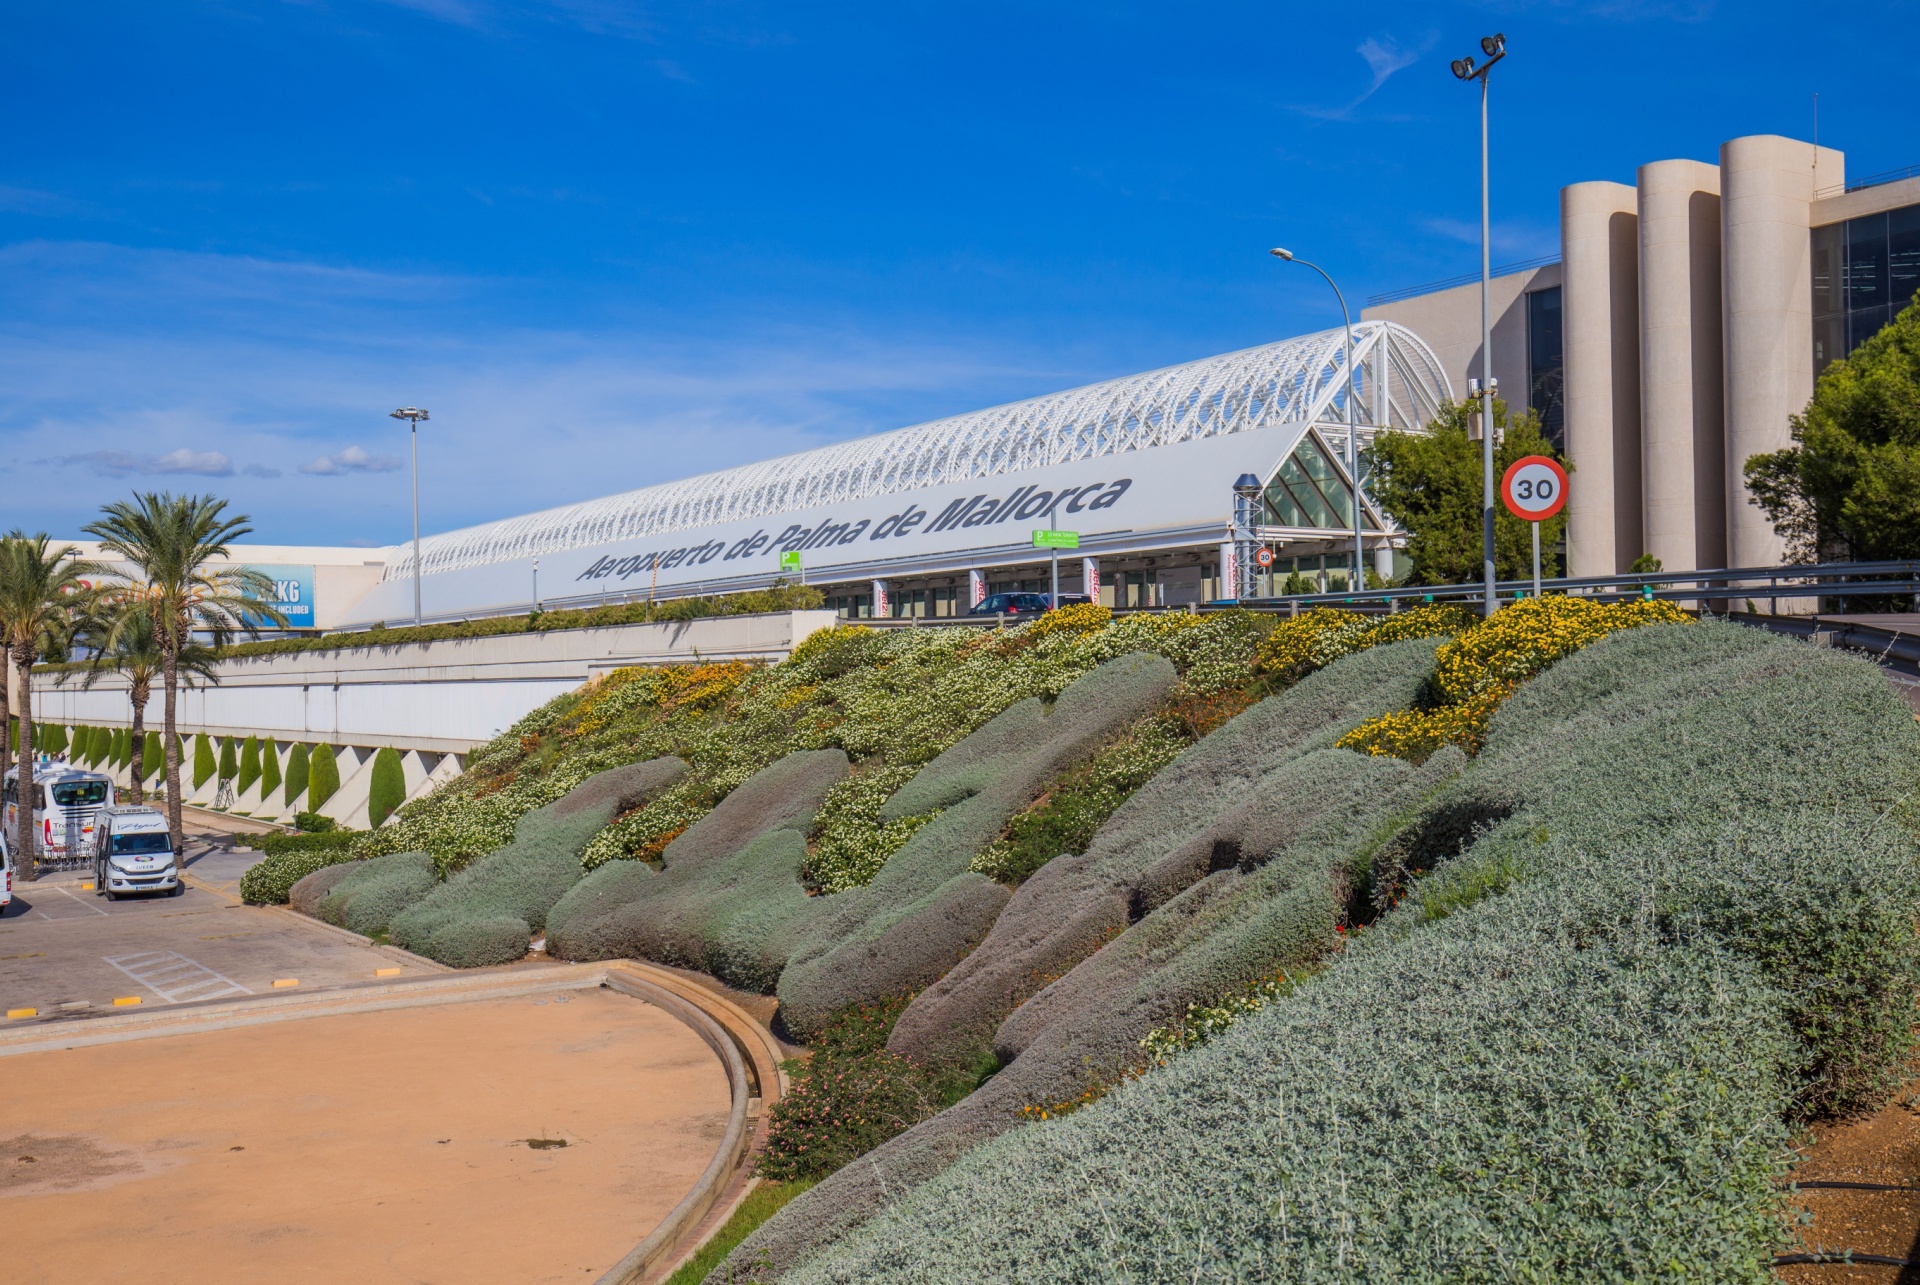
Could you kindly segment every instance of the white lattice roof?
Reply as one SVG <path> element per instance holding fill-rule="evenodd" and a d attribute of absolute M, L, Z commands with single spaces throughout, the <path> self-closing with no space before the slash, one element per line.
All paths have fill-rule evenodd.
<path fill-rule="evenodd" d="M 757 463 L 428 537 L 421 542 L 424 571 L 433 574 L 738 520 L 758 518 L 1027 469 L 1293 423 L 1345 424 L 1344 331 L 1336 329 L 969 413 Z M 1414 333 L 1389 321 L 1365 321 L 1354 326 L 1358 424 L 1371 427 L 1419 428 L 1453 392 L 1436 356 Z M 403 546 L 385 568 L 384 580 L 412 577 L 411 549 Z"/>

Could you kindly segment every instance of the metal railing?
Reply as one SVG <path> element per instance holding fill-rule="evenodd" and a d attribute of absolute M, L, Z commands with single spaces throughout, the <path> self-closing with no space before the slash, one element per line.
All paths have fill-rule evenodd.
<path fill-rule="evenodd" d="M 1622 575 L 1543 580 L 1542 592 L 1575 595 L 1597 601 L 1612 602 L 1638 598 L 1717 603 L 1821 597 L 1906 596 L 1920 593 L 1920 561 L 1880 561 L 1637 573 Z M 1235 606 L 1259 610 L 1292 610 L 1323 606 L 1396 610 L 1400 605 L 1434 602 L 1471 602 L 1481 600 L 1485 589 L 1480 583 L 1283 595 L 1208 604 L 1205 610 Z M 1495 590 L 1499 599 L 1517 600 L 1531 594 L 1532 580 L 1499 581 Z"/>

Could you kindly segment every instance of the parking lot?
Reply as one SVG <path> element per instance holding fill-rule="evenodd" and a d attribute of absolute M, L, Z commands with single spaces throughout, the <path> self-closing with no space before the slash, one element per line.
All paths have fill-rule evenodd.
<path fill-rule="evenodd" d="M 0 923 L 0 1007 L 10 1013 L 32 1008 L 36 1015 L 10 1020 L 72 1020 L 114 1011 L 116 1001 L 161 1005 L 211 1001 L 285 989 L 289 981 L 302 990 L 327 988 L 427 974 L 428 965 L 280 909 L 239 904 L 238 877 L 259 855 L 233 851 L 230 835 L 190 837 L 187 854 L 188 885 L 180 897 L 150 896 L 110 902 L 84 886 L 91 877 L 61 873 L 18 888 Z"/>

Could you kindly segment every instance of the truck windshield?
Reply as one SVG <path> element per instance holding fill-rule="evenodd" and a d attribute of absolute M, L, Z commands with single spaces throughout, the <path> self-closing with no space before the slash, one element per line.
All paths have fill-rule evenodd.
<path fill-rule="evenodd" d="M 52 789 L 54 801 L 58 806 L 67 807 L 97 805 L 105 802 L 108 787 L 106 781 L 85 781 L 63 784 L 55 784 Z"/>
<path fill-rule="evenodd" d="M 116 834 L 112 836 L 112 852 L 117 855 L 148 854 L 161 854 L 169 851 L 169 835 L 163 832 L 143 834 Z"/>

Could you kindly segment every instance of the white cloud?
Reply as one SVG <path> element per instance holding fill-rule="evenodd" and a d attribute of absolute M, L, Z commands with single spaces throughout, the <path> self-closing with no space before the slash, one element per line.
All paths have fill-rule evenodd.
<path fill-rule="evenodd" d="M 371 454 L 356 443 L 330 455 L 320 457 L 300 466 L 299 473 L 318 476 L 335 476 L 351 473 L 391 472 L 403 468 L 404 462 L 400 457 L 381 454 Z"/>
<path fill-rule="evenodd" d="M 1303 106 L 1292 109 L 1315 118 L 1325 120 L 1348 120 L 1353 111 L 1367 101 L 1397 72 L 1415 63 L 1434 44 L 1434 37 L 1428 36 L 1417 49 L 1405 47 L 1391 38 L 1367 37 L 1355 50 L 1369 68 L 1371 79 L 1367 87 L 1351 101 L 1334 108 Z"/>
<path fill-rule="evenodd" d="M 249 464 L 242 467 L 240 471 L 245 476 L 269 479 L 282 477 L 282 470 L 268 466 L 257 464 Z"/>
<path fill-rule="evenodd" d="M 220 451 L 202 451 L 180 448 L 160 456 L 143 455 L 122 450 L 105 449 L 36 462 L 70 466 L 83 465 L 100 476 L 121 477 L 136 475 L 177 475 L 181 474 L 217 477 L 231 476 L 234 471 L 231 459 Z"/>

